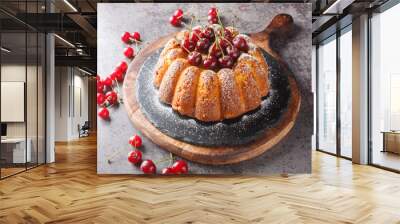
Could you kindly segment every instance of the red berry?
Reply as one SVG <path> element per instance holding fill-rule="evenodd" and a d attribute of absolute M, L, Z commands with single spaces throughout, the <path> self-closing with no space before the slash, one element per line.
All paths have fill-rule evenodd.
<path fill-rule="evenodd" d="M 106 99 L 105 95 L 102 93 L 97 93 L 97 104 L 100 105 L 104 103 Z"/>
<path fill-rule="evenodd" d="M 138 164 L 142 159 L 142 154 L 140 150 L 134 149 L 136 150 L 131 151 L 128 156 L 128 161 L 134 164 Z"/>
<path fill-rule="evenodd" d="M 107 100 L 111 105 L 115 105 L 118 101 L 118 97 L 117 93 L 113 91 L 108 91 L 110 92 L 107 92 L 105 96 Z"/>
<path fill-rule="evenodd" d="M 228 55 L 226 55 L 220 58 L 219 59 L 219 63 L 221 67 L 226 68 L 232 68 L 233 64 L 233 59 Z"/>
<path fill-rule="evenodd" d="M 227 53 L 232 59 L 236 60 L 240 55 L 240 51 L 234 46 L 228 46 L 226 49 Z"/>
<path fill-rule="evenodd" d="M 163 175 L 169 175 L 174 174 L 173 169 L 171 167 L 167 167 L 163 169 L 162 172 Z"/>
<path fill-rule="evenodd" d="M 134 49 L 131 47 L 127 47 L 124 51 L 124 55 L 128 58 L 130 59 L 134 57 Z"/>
<path fill-rule="evenodd" d="M 201 27 L 199 26 L 195 26 L 197 27 L 193 28 L 191 33 L 190 34 L 190 39 L 193 43 L 197 43 L 197 42 L 201 36 L 202 30 L 201 32 Z"/>
<path fill-rule="evenodd" d="M 188 39 L 190 38 L 185 38 L 182 42 L 181 44 L 183 48 L 189 51 L 193 51 L 194 50 L 196 45 L 194 44 L 196 43 L 192 43 L 194 42 Z"/>
<path fill-rule="evenodd" d="M 144 172 L 142 173 L 149 174 L 155 174 L 156 172 L 156 167 L 152 160 L 144 160 L 141 164 L 140 169 Z"/>
<path fill-rule="evenodd" d="M 176 27 L 180 26 L 181 25 L 181 21 L 180 18 L 173 16 L 172 15 L 169 19 L 170 24 Z"/>
<path fill-rule="evenodd" d="M 207 38 L 210 42 L 213 41 L 214 37 L 215 37 L 214 30 L 210 27 L 206 27 L 203 31 L 201 35 L 202 37 Z"/>
<path fill-rule="evenodd" d="M 104 91 L 104 83 L 102 81 L 98 80 L 97 83 L 97 92 L 99 93 L 103 93 Z"/>
<path fill-rule="evenodd" d="M 232 42 L 233 42 L 233 45 L 241 51 L 247 52 L 248 50 L 248 45 L 246 41 L 243 37 L 238 36 L 234 38 Z"/>
<path fill-rule="evenodd" d="M 187 163 L 183 160 L 178 160 L 171 166 L 173 167 L 171 167 L 174 173 L 179 174 L 184 174 L 188 173 L 188 167 Z"/>
<path fill-rule="evenodd" d="M 109 77 L 107 77 L 107 78 L 103 80 L 104 87 L 105 86 L 111 88 L 113 83 L 111 78 Z"/>
<path fill-rule="evenodd" d="M 207 69 L 211 69 L 213 70 L 217 68 L 218 64 L 217 58 L 215 56 L 211 56 L 210 54 L 210 56 L 206 58 L 203 62 L 203 66 Z"/>
<path fill-rule="evenodd" d="M 226 49 L 229 45 L 230 47 L 230 44 L 227 40 L 223 39 L 221 39 L 219 40 L 219 44 L 223 50 L 224 49 Z"/>
<path fill-rule="evenodd" d="M 202 57 L 200 53 L 195 51 L 191 52 L 188 56 L 188 60 L 191 65 L 198 66 L 200 65 L 202 61 Z"/>
<path fill-rule="evenodd" d="M 141 147 L 142 143 L 142 138 L 141 140 L 140 136 L 136 135 L 133 135 L 129 140 L 129 144 L 136 148 Z"/>
<path fill-rule="evenodd" d="M 218 57 L 222 56 L 222 52 L 220 48 L 218 47 L 216 43 L 214 43 L 214 45 L 213 43 L 209 49 L 209 54 L 216 57 L 216 58 L 220 58 Z"/>
<path fill-rule="evenodd" d="M 117 80 L 118 82 L 122 82 L 124 78 L 124 74 L 121 69 L 117 68 L 116 68 L 114 72 L 110 75 L 110 78 L 113 80 Z"/>
<path fill-rule="evenodd" d="M 109 112 L 107 108 L 105 107 L 104 107 L 99 110 L 98 115 L 99 117 L 105 120 L 108 120 L 109 118 Z"/>
<path fill-rule="evenodd" d="M 130 33 L 128 32 L 124 32 L 121 37 L 121 40 L 125 43 L 130 43 L 131 39 L 130 41 Z"/>
<path fill-rule="evenodd" d="M 209 40 L 205 38 L 200 38 L 197 43 L 196 46 L 196 50 L 200 52 L 204 52 L 203 53 L 207 52 L 208 48 L 209 48 L 210 44 Z"/>
<path fill-rule="evenodd" d="M 209 9 L 208 14 L 209 16 L 213 16 L 216 17 L 218 13 L 218 11 L 216 7 L 213 7 Z"/>
<path fill-rule="evenodd" d="M 123 61 L 116 67 L 121 70 L 122 73 L 126 73 L 128 66 L 126 62 L 124 61 Z"/>
<path fill-rule="evenodd" d="M 179 18 L 180 19 L 183 15 L 183 10 L 179 8 L 180 9 L 178 9 L 174 12 L 173 16 Z"/>
<path fill-rule="evenodd" d="M 233 33 L 229 30 L 230 29 L 224 28 L 224 38 L 228 40 L 228 41 L 232 41 L 233 37 Z"/>
<path fill-rule="evenodd" d="M 133 34 L 132 32 L 131 38 L 137 41 L 140 41 L 140 33 L 138 32 L 134 32 Z"/>
<path fill-rule="evenodd" d="M 209 24 L 217 24 L 218 22 L 218 18 L 217 17 L 209 16 L 208 15 L 208 20 Z"/>

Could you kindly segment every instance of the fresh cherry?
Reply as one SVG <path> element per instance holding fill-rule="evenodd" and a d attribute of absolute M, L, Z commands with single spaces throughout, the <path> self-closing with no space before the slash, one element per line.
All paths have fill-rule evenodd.
<path fill-rule="evenodd" d="M 100 109 L 98 113 L 98 116 L 103 119 L 106 120 L 107 120 L 111 117 L 109 117 L 109 112 L 107 108 L 105 107 L 104 107 Z"/>
<path fill-rule="evenodd" d="M 104 83 L 100 80 L 98 80 L 97 83 L 97 92 L 99 93 L 103 93 L 104 91 Z"/>
<path fill-rule="evenodd" d="M 149 174 L 155 174 L 156 172 L 156 167 L 152 160 L 144 160 L 141 164 L 140 169 L 144 172 L 142 173 Z"/>
<path fill-rule="evenodd" d="M 100 105 L 104 103 L 106 99 L 105 95 L 102 93 L 97 93 L 97 104 Z"/>
<path fill-rule="evenodd" d="M 173 16 L 172 15 L 169 19 L 170 24 L 176 27 L 180 26 L 181 24 L 181 19 L 177 17 Z"/>
<path fill-rule="evenodd" d="M 206 27 L 201 34 L 201 38 L 202 37 L 206 38 L 211 41 L 213 40 L 215 36 L 214 31 L 211 27 Z"/>
<path fill-rule="evenodd" d="M 131 36 L 129 32 L 124 32 L 121 37 L 121 39 L 124 43 L 128 43 L 127 44 L 131 42 L 130 36 L 131 38 Z"/>
<path fill-rule="evenodd" d="M 197 43 L 197 42 L 201 36 L 202 30 L 201 32 L 201 27 L 197 26 L 198 27 L 193 28 L 191 33 L 190 36 L 190 40 L 195 43 Z"/>
<path fill-rule="evenodd" d="M 217 45 L 215 42 L 214 45 L 213 43 L 209 49 L 209 54 L 216 57 L 217 58 L 218 58 L 222 55 L 222 51 L 221 50 Z"/>
<path fill-rule="evenodd" d="M 107 92 L 105 96 L 107 101 L 112 105 L 115 105 L 118 101 L 118 96 L 116 92 L 114 91 L 111 91 Z"/>
<path fill-rule="evenodd" d="M 119 82 L 122 82 L 124 78 L 124 74 L 121 69 L 117 68 L 116 68 L 114 72 L 110 75 L 111 79 L 116 80 Z"/>
<path fill-rule="evenodd" d="M 246 41 L 243 37 L 238 36 L 234 38 L 232 42 L 233 42 L 233 45 L 241 51 L 247 52 L 248 50 L 248 45 Z"/>
<path fill-rule="evenodd" d="M 125 57 L 129 58 L 129 59 L 133 58 L 134 54 L 134 49 L 131 47 L 127 47 L 126 49 L 125 47 L 124 53 Z"/>
<path fill-rule="evenodd" d="M 207 69 L 211 69 L 212 70 L 216 69 L 218 65 L 218 61 L 216 57 L 211 55 L 210 56 L 206 58 L 203 62 L 203 66 Z"/>
<path fill-rule="evenodd" d="M 227 40 L 223 39 L 219 39 L 219 44 L 223 50 L 224 49 L 226 49 L 229 45 L 230 47 L 230 44 Z"/>
<path fill-rule="evenodd" d="M 224 29 L 224 38 L 228 40 L 228 41 L 232 41 L 233 39 L 233 35 L 231 31 L 229 29 L 225 28 Z"/>
<path fill-rule="evenodd" d="M 140 34 L 139 32 L 135 32 L 131 34 L 131 38 L 137 41 L 140 41 L 140 37 L 141 39 Z"/>
<path fill-rule="evenodd" d="M 200 52 L 204 52 L 203 53 L 207 52 L 208 49 L 210 45 L 210 41 L 208 39 L 204 38 L 200 38 L 196 45 L 196 50 Z"/>
<path fill-rule="evenodd" d="M 183 160 L 177 160 L 172 166 L 172 168 L 171 166 L 173 172 L 177 174 L 184 174 L 188 173 L 188 167 L 187 163 Z"/>
<path fill-rule="evenodd" d="M 183 10 L 179 8 L 179 9 L 176 10 L 173 15 L 174 17 L 181 18 L 183 15 Z"/>
<path fill-rule="evenodd" d="M 184 48 L 189 51 L 190 51 L 190 52 L 194 50 L 196 45 L 195 44 L 195 43 L 188 38 L 185 38 L 182 42 L 182 44 L 183 48 Z"/>
<path fill-rule="evenodd" d="M 174 174 L 173 169 L 171 167 L 167 167 L 163 169 L 162 172 L 163 175 L 169 175 Z"/>
<path fill-rule="evenodd" d="M 105 86 L 111 88 L 113 83 L 111 78 L 109 77 L 107 77 L 107 78 L 102 81 L 102 82 L 104 85 Z"/>
<path fill-rule="evenodd" d="M 227 54 L 234 60 L 236 60 L 240 55 L 240 51 L 234 46 L 228 46 L 226 49 Z"/>
<path fill-rule="evenodd" d="M 136 148 L 141 147 L 142 145 L 142 141 L 141 137 L 137 135 L 133 135 L 129 140 L 129 144 Z"/>
<path fill-rule="evenodd" d="M 128 156 L 128 161 L 134 164 L 139 164 L 137 163 L 141 162 L 142 158 L 142 154 L 140 150 L 134 149 L 136 150 L 131 151 Z"/>
<path fill-rule="evenodd" d="M 210 16 L 209 14 L 208 19 L 209 24 L 217 24 L 218 22 L 218 18 L 214 16 Z"/>
<path fill-rule="evenodd" d="M 128 66 L 126 62 L 124 61 L 123 61 L 116 67 L 121 70 L 122 73 L 126 73 Z"/>
<path fill-rule="evenodd" d="M 213 7 L 209 9 L 208 14 L 210 16 L 217 17 L 218 11 L 216 7 Z"/>
<path fill-rule="evenodd" d="M 219 63 L 221 67 L 226 68 L 232 68 L 233 64 L 233 59 L 228 55 L 226 55 L 220 58 L 219 59 Z"/>
<path fill-rule="evenodd" d="M 188 56 L 188 60 L 191 65 L 198 66 L 200 65 L 202 61 L 202 57 L 200 53 L 196 51 L 191 52 Z"/>

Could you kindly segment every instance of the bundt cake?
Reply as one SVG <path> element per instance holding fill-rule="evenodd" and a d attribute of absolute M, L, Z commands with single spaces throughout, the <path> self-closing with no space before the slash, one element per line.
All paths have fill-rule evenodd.
<path fill-rule="evenodd" d="M 189 116 L 205 122 L 236 118 L 259 107 L 262 99 L 267 95 L 269 90 L 268 67 L 261 51 L 252 41 L 250 37 L 239 33 L 236 28 L 230 27 L 223 28 L 216 24 L 203 27 L 196 27 L 190 30 L 181 31 L 173 38 L 167 42 L 161 53 L 155 69 L 154 86 L 158 88 L 160 101 L 171 106 L 176 111 L 183 115 Z"/>

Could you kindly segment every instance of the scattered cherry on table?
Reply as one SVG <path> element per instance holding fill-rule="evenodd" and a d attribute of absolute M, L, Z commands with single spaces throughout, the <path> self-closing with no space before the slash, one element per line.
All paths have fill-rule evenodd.
<path fill-rule="evenodd" d="M 128 161 L 134 164 L 137 164 L 142 161 L 142 154 L 140 150 L 134 149 L 136 150 L 131 151 L 128 156 Z"/>
<path fill-rule="evenodd" d="M 145 160 L 141 163 L 140 168 L 141 169 L 143 173 L 148 174 L 155 174 L 156 172 L 156 166 L 152 160 L 146 159 L 148 160 Z"/>

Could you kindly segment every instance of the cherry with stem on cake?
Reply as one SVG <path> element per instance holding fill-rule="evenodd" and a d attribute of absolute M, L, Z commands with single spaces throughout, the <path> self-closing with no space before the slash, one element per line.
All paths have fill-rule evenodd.
<path fill-rule="evenodd" d="M 196 45 L 196 49 L 197 51 L 205 53 L 209 49 L 210 45 L 210 41 L 208 39 L 204 38 L 200 38 L 197 43 Z"/>
<path fill-rule="evenodd" d="M 133 164 L 137 164 L 141 162 L 142 160 L 142 154 L 140 150 L 134 149 L 136 150 L 131 151 L 128 156 L 128 161 L 132 163 Z"/>
<path fill-rule="evenodd" d="M 233 42 L 233 45 L 241 51 L 247 52 L 249 48 L 247 43 L 245 39 L 243 37 L 239 36 L 238 36 L 234 38 L 232 42 Z"/>
<path fill-rule="evenodd" d="M 234 63 L 233 62 L 233 58 L 232 60 L 231 56 L 227 55 L 222 56 L 224 57 L 219 58 L 219 63 L 221 67 L 226 68 L 232 68 L 232 67 Z"/>
<path fill-rule="evenodd" d="M 207 69 L 215 70 L 218 66 L 218 61 L 216 57 L 212 55 L 209 55 L 203 62 L 203 66 Z"/>
<path fill-rule="evenodd" d="M 240 52 L 235 46 L 231 45 L 232 46 L 228 46 L 226 49 L 227 54 L 234 60 L 237 60 L 235 59 L 239 58 L 240 54 Z"/>
<path fill-rule="evenodd" d="M 201 64 L 202 60 L 202 56 L 199 52 L 195 51 L 191 52 L 188 56 L 188 60 L 191 65 L 198 66 Z"/>
<path fill-rule="evenodd" d="M 207 38 L 210 42 L 214 40 L 215 36 L 214 31 L 211 27 L 207 26 L 202 32 L 200 36 L 204 38 Z"/>
<path fill-rule="evenodd" d="M 183 40 L 181 45 L 189 54 L 190 52 L 195 50 L 196 44 L 188 38 L 184 38 L 184 40 Z"/>
<path fill-rule="evenodd" d="M 110 119 L 109 114 L 109 112 L 107 108 L 105 107 L 101 108 L 98 112 L 98 116 L 102 119 L 104 120 L 108 120 Z"/>
<path fill-rule="evenodd" d="M 129 144 L 134 147 L 137 148 L 141 147 L 142 145 L 142 141 L 141 137 L 137 135 L 133 135 L 129 140 Z"/>
<path fill-rule="evenodd" d="M 218 47 L 216 42 L 214 42 L 209 49 L 209 55 L 216 56 L 214 57 L 218 58 L 223 54 L 220 48 Z"/>
<path fill-rule="evenodd" d="M 156 166 L 152 160 L 146 159 L 148 160 L 145 160 L 141 163 L 140 168 L 141 169 L 143 173 L 148 174 L 155 174 L 156 172 Z"/>

